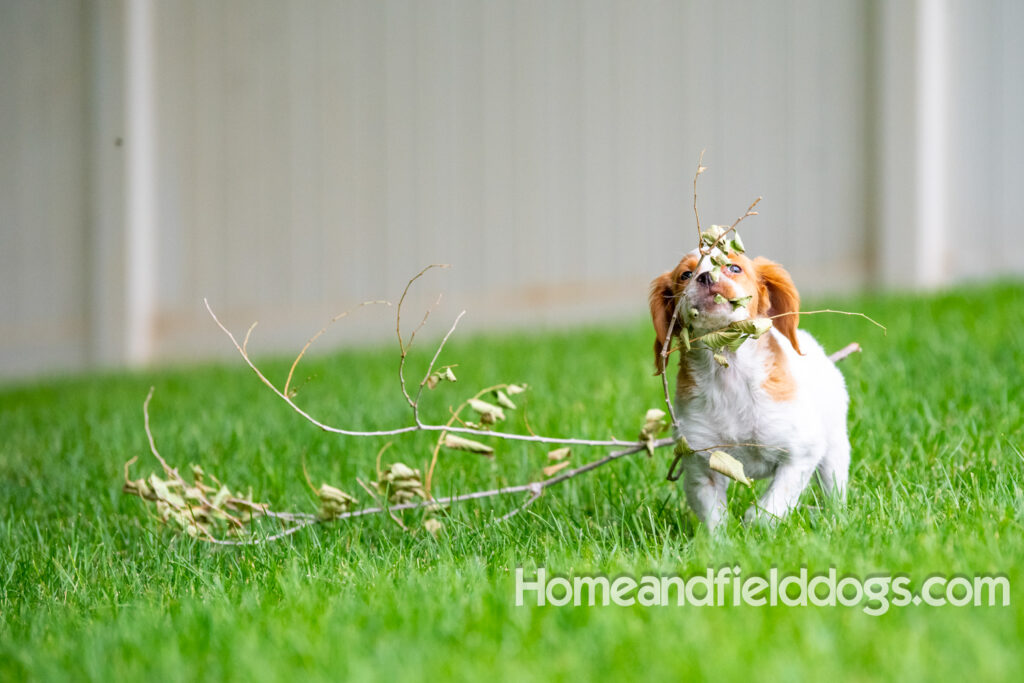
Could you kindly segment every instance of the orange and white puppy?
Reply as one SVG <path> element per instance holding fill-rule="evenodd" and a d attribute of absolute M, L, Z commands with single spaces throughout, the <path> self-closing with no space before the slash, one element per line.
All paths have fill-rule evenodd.
<path fill-rule="evenodd" d="M 655 359 L 660 373 L 664 340 L 679 333 L 679 327 L 668 329 L 675 309 L 680 320 L 691 328 L 694 338 L 738 320 L 793 313 L 773 320 L 773 328 L 756 340 L 749 337 L 736 351 L 722 350 L 729 363 L 725 368 L 713 359 L 712 351 L 697 341 L 689 352 L 681 348 L 675 400 L 677 437 L 683 435 L 695 450 L 723 444 L 752 444 L 728 450 L 742 463 L 748 478 L 772 478 L 759 503 L 746 511 L 746 521 L 779 519 L 795 506 L 816 470 L 824 492 L 844 500 L 850 459 L 847 425 L 848 396 L 843 376 L 812 336 L 798 328 L 799 295 L 786 269 L 762 257 L 752 260 L 741 254 L 728 253 L 730 265 L 723 267 L 716 283 L 710 275 L 712 264 L 695 250 L 685 256 L 675 268 L 652 281 L 650 304 L 656 334 Z M 686 458 L 684 487 L 689 505 L 710 529 L 724 521 L 729 478 L 709 468 L 706 458 Z M 729 302 L 715 303 L 724 299 L 751 297 L 748 305 L 736 308 Z"/>

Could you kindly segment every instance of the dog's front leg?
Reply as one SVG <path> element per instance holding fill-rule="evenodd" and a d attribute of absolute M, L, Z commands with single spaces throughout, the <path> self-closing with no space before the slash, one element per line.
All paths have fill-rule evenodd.
<path fill-rule="evenodd" d="M 814 471 L 814 464 L 799 461 L 780 464 L 777 468 L 773 478 L 758 504 L 751 506 L 746 512 L 744 518 L 746 522 L 766 522 L 772 524 L 782 519 L 798 502 L 800 495 L 807 486 Z"/>
<path fill-rule="evenodd" d="M 710 530 L 714 530 L 724 521 L 727 510 L 727 491 L 729 479 L 723 475 L 710 469 L 707 465 L 707 461 L 697 457 L 686 458 L 684 488 L 688 504 L 698 517 Z"/>

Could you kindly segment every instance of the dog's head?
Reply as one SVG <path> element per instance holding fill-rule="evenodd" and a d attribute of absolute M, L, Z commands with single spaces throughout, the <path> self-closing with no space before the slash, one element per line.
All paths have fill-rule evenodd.
<path fill-rule="evenodd" d="M 651 316 L 657 334 L 654 348 L 656 369 L 661 373 L 661 353 L 666 339 L 677 334 L 682 325 L 689 325 L 696 336 L 719 329 L 735 321 L 757 317 L 769 317 L 786 314 L 773 320 L 773 326 L 786 337 L 796 351 L 800 353 L 797 337 L 799 295 L 788 272 L 778 264 L 763 258 L 751 259 L 742 254 L 732 253 L 727 254 L 730 265 L 721 268 L 719 280 L 715 283 L 711 274 L 713 265 L 707 257 L 701 260 L 699 251 L 695 250 L 685 256 L 674 269 L 659 276 L 651 283 L 650 300 Z M 745 306 L 736 307 L 730 301 L 741 300 L 750 297 Z M 678 308 L 674 329 L 669 329 L 673 313 Z"/>

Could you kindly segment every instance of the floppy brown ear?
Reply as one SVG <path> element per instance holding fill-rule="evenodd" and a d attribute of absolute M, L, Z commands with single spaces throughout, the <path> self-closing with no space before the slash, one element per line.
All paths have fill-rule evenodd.
<path fill-rule="evenodd" d="M 773 326 L 785 336 L 797 352 L 802 354 L 797 339 L 797 329 L 799 321 L 800 296 L 789 274 L 781 265 L 763 258 L 756 258 L 753 263 L 758 274 L 759 284 L 765 288 L 767 301 L 762 297 L 761 312 L 769 317 L 786 314 L 773 320 Z"/>
<path fill-rule="evenodd" d="M 668 271 L 652 281 L 649 298 L 652 320 L 656 334 L 654 349 L 656 374 L 661 374 L 663 368 L 661 355 L 666 339 L 673 334 L 675 334 L 675 330 L 669 330 L 673 311 L 676 303 L 673 288 L 673 271 Z"/>

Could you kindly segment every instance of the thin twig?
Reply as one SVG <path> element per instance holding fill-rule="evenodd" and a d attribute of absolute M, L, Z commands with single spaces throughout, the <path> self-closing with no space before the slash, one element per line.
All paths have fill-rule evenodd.
<path fill-rule="evenodd" d="M 727 231 L 723 235 L 728 233 L 730 231 L 735 231 L 740 222 L 751 216 L 759 215 L 758 212 L 754 211 L 753 210 L 763 198 L 762 196 L 758 196 L 751 204 L 743 215 L 737 218 Z"/>
<path fill-rule="evenodd" d="M 543 488 L 538 486 L 531 490 L 529 498 L 521 505 L 491 522 L 486 526 L 493 526 L 501 523 L 517 515 L 535 502 L 540 498 L 543 492 Z"/>
<path fill-rule="evenodd" d="M 421 323 L 414 331 L 407 345 L 403 340 L 401 330 L 401 320 L 402 308 L 406 297 L 412 285 L 421 277 L 430 270 L 435 268 L 444 269 L 449 268 L 451 264 L 429 264 L 407 282 L 398 303 L 396 315 L 396 334 L 400 347 L 399 375 L 401 390 L 410 406 L 415 410 L 416 406 L 414 401 L 407 391 L 404 373 L 406 358 L 416 333 L 425 323 L 432 309 L 428 309 Z"/>
<path fill-rule="evenodd" d="M 421 277 L 430 270 L 435 268 L 442 269 L 451 268 L 450 264 L 430 264 L 424 268 L 412 278 L 407 283 L 399 300 L 397 308 L 396 325 L 396 332 L 402 352 L 407 351 L 408 347 L 404 344 L 401 333 L 401 310 L 409 290 L 414 283 Z"/>
<path fill-rule="evenodd" d="M 318 515 L 308 513 L 286 512 L 277 512 L 269 510 L 262 510 L 260 514 L 272 518 L 282 519 L 288 521 L 295 522 L 301 520 L 318 519 Z"/>
<path fill-rule="evenodd" d="M 421 424 L 418 411 L 419 402 L 424 388 L 428 381 L 435 365 L 445 345 L 454 332 L 459 322 L 466 313 L 464 309 L 458 314 L 449 330 L 442 339 L 436 350 L 434 355 L 431 360 L 424 376 L 419 385 L 415 400 L 412 404 L 414 415 L 414 420 L 418 425 Z"/>
<path fill-rule="evenodd" d="M 752 211 L 763 198 L 759 195 L 751 204 L 743 215 L 737 218 L 731 226 L 722 232 L 711 246 L 706 249 L 708 254 L 716 248 L 720 248 L 719 245 L 726 236 L 735 231 L 739 223 L 748 217 L 758 215 L 758 212 Z"/>
<path fill-rule="evenodd" d="M 382 477 L 381 460 L 384 453 L 392 446 L 393 442 L 390 441 L 386 443 L 378 450 L 375 461 L 375 473 L 378 479 L 378 480 Z"/>
<path fill-rule="evenodd" d="M 148 440 L 152 455 L 159 461 L 166 474 L 173 477 L 184 486 L 185 483 L 176 468 L 171 468 L 166 461 L 160 454 L 156 447 L 155 440 L 150 425 L 149 406 L 155 390 L 155 386 L 151 386 L 143 404 L 144 422 L 144 427 Z"/>
<path fill-rule="evenodd" d="M 251 335 L 255 328 L 258 324 L 258 321 L 254 321 L 248 330 L 245 336 L 242 346 L 243 350 L 247 350 L 247 345 L 250 339 Z"/>
<path fill-rule="evenodd" d="M 368 305 L 383 304 L 391 307 L 391 303 L 385 300 L 373 300 L 363 302 L 354 307 L 335 316 L 322 328 L 308 340 L 291 365 L 283 390 L 285 394 L 289 394 L 289 387 L 295 370 L 303 356 L 315 341 L 328 330 L 330 326 L 359 309 Z M 246 343 L 242 343 L 245 350 L 250 334 L 246 334 Z M 249 329 L 251 334 L 252 328 Z"/>
<path fill-rule="evenodd" d="M 269 543 L 279 540 L 311 526 L 323 522 L 319 517 L 313 517 L 313 518 L 305 520 L 281 532 L 268 536 L 241 541 L 226 540 L 213 537 L 205 537 L 201 540 L 217 545 L 232 546 L 248 546 Z"/>
<path fill-rule="evenodd" d="M 328 425 L 318 420 L 298 406 L 291 398 L 283 394 L 263 373 L 253 362 L 232 333 L 226 328 L 213 311 L 207 299 L 204 299 L 204 303 L 213 320 L 231 341 L 246 363 L 266 386 L 299 415 L 315 426 L 326 432 L 350 436 L 389 436 L 422 431 L 444 431 L 528 442 L 573 445 L 620 447 L 636 445 L 640 442 L 617 440 L 598 440 L 526 435 L 503 432 L 487 431 L 430 424 L 415 424 L 403 427 L 383 430 L 369 430 L 365 431 L 344 429 Z"/>
<path fill-rule="evenodd" d="M 698 177 L 707 169 L 702 164 L 703 157 L 706 150 L 702 150 L 699 156 L 698 165 L 693 181 L 693 210 L 695 215 L 698 244 L 699 246 L 701 243 L 701 237 L 702 233 L 697 203 L 698 196 L 697 187 Z"/>
<path fill-rule="evenodd" d="M 427 308 L 420 322 L 410 335 L 406 347 L 407 351 L 411 347 L 414 341 L 416 334 L 424 327 L 430 316 L 439 306 L 443 298 L 443 293 L 439 293 L 439 294 L 433 305 Z"/>
<path fill-rule="evenodd" d="M 673 313 L 671 317 L 667 335 L 661 351 L 661 371 L 664 397 L 671 419 L 671 423 L 674 430 L 677 421 L 671 396 L 668 380 L 668 362 L 669 348 L 678 315 L 678 304 L 673 309 Z"/>
<path fill-rule="evenodd" d="M 428 308 L 425 313 L 419 324 L 413 331 L 409 337 L 407 344 L 400 355 L 399 374 L 402 391 L 411 408 L 413 409 L 414 421 L 419 422 L 418 409 L 419 393 L 414 401 L 407 392 L 404 373 L 408 351 L 411 347 L 418 332 L 426 323 L 430 315 L 440 303 L 442 297 L 440 294 L 434 305 Z"/>
<path fill-rule="evenodd" d="M 524 425 L 529 434 L 536 436 L 536 432 L 532 428 L 529 422 L 527 414 L 528 409 L 529 401 L 528 399 L 524 399 L 523 404 L 522 414 Z"/>
<path fill-rule="evenodd" d="M 710 246 L 704 246 L 703 237 L 697 205 L 698 194 L 697 189 L 697 181 L 699 177 L 706 169 L 702 164 L 703 155 L 705 150 L 702 150 L 698 162 L 698 168 L 693 181 L 694 198 L 693 206 L 697 229 L 697 242 L 700 255 L 695 270 L 699 270 L 705 258 L 711 254 L 728 234 L 735 231 L 740 222 L 747 218 L 758 214 L 754 209 L 763 198 L 759 196 L 749 205 L 745 213 L 736 219 L 731 226 L 723 231 Z"/>
<path fill-rule="evenodd" d="M 315 495 L 319 496 L 319 491 L 315 485 L 313 484 L 308 472 L 306 461 L 305 453 L 303 453 L 302 458 L 302 469 L 306 483 L 310 489 Z"/>
<path fill-rule="evenodd" d="M 451 416 L 449 423 L 450 424 L 457 422 L 461 425 L 465 426 L 469 426 L 456 412 L 456 411 L 449 406 L 449 412 Z M 445 432 L 442 432 L 438 440 L 440 443 L 443 439 Z"/>
<path fill-rule="evenodd" d="M 808 315 L 828 313 L 848 315 L 849 316 L 858 316 L 867 320 L 884 331 L 885 336 L 887 336 L 887 328 L 883 325 L 863 313 L 857 312 L 852 312 L 829 309 L 821 309 L 810 311 L 798 311 L 781 313 L 770 317 L 769 319 L 773 319 L 793 315 Z"/>
<path fill-rule="evenodd" d="M 338 515 L 329 520 L 316 519 L 270 537 L 251 539 L 242 541 L 210 540 L 216 544 L 237 546 L 256 545 L 277 540 L 313 523 L 329 521 L 336 521 L 386 512 L 418 509 L 428 507 L 444 506 L 449 504 L 498 496 L 532 492 L 538 488 L 543 489 L 550 488 L 575 477 L 603 466 L 613 461 L 646 449 L 646 444 L 637 444 L 627 448 L 613 452 L 596 461 L 542 481 L 433 499 L 390 506 L 386 508 L 381 506 L 350 511 Z M 665 438 L 655 442 L 655 448 L 671 445 L 675 442 L 671 438 Z"/>

